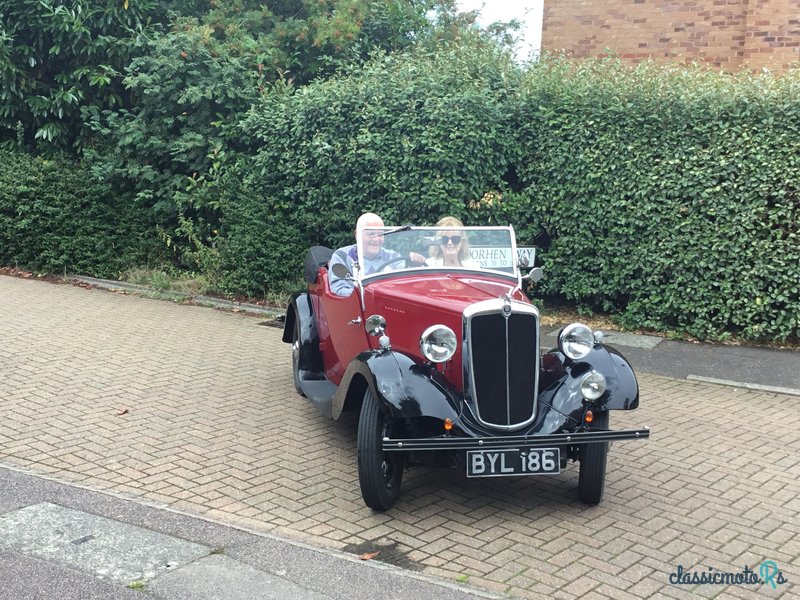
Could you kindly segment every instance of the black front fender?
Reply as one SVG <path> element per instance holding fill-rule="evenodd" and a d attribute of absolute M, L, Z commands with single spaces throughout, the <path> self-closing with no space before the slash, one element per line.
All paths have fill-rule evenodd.
<path fill-rule="evenodd" d="M 578 361 L 571 362 L 565 369 L 569 376 L 565 384 L 576 389 L 580 393 L 579 382 L 582 375 L 593 369 L 602 374 L 606 378 L 607 390 L 602 397 L 593 403 L 595 409 L 616 410 L 631 410 L 637 408 L 639 404 L 639 391 L 638 382 L 631 366 L 620 352 L 613 347 L 597 344 L 586 357 Z"/>
<path fill-rule="evenodd" d="M 442 420 L 449 418 L 454 421 L 458 419 L 462 405 L 459 393 L 435 378 L 435 371 L 427 366 L 418 363 L 405 354 L 389 350 L 377 350 L 362 353 L 348 366 L 338 390 L 332 401 L 332 415 L 336 420 L 342 412 L 359 409 L 367 385 L 390 414 L 397 418 L 434 417 Z"/>
<path fill-rule="evenodd" d="M 587 356 L 578 361 L 572 361 L 556 351 L 549 353 L 563 364 L 558 377 L 539 393 L 538 399 L 540 406 L 545 412 L 544 422 L 537 428 L 541 431 L 547 433 L 559 431 L 562 427 L 573 427 L 583 422 L 583 415 L 588 407 L 595 411 L 608 410 L 631 410 L 637 408 L 639 403 L 639 388 L 633 369 L 623 356 L 614 348 L 597 344 Z M 607 390 L 598 400 L 591 402 L 584 399 L 580 389 L 580 381 L 583 375 L 592 370 L 596 370 L 606 378 Z"/>

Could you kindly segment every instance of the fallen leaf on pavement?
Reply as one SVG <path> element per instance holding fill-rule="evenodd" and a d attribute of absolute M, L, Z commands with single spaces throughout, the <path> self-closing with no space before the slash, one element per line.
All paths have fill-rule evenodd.
<path fill-rule="evenodd" d="M 360 555 L 359 558 L 362 560 L 370 560 L 376 557 L 380 554 L 380 551 L 375 551 L 373 552 L 368 552 Z"/>
<path fill-rule="evenodd" d="M 126 408 L 124 409 L 123 409 L 117 413 L 117 416 L 120 416 L 128 413 L 128 409 Z"/>

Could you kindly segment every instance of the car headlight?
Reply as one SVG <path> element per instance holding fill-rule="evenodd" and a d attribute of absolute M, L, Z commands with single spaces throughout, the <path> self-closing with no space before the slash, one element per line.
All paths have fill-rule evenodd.
<path fill-rule="evenodd" d="M 587 399 L 593 401 L 599 399 L 605 392 L 607 388 L 606 379 L 602 374 L 594 370 L 593 370 L 583 375 L 580 381 L 580 389 L 583 396 Z"/>
<path fill-rule="evenodd" d="M 447 361 L 454 355 L 457 348 L 457 340 L 456 335 L 449 327 L 439 324 L 427 328 L 423 333 L 420 339 L 420 350 L 423 356 L 430 361 L 436 363 L 441 363 Z"/>
<path fill-rule="evenodd" d="M 574 360 L 578 360 L 583 358 L 589 354 L 593 347 L 595 342 L 592 330 L 587 326 L 580 323 L 574 323 L 564 328 L 560 333 L 558 339 L 560 351 L 568 357 Z"/>

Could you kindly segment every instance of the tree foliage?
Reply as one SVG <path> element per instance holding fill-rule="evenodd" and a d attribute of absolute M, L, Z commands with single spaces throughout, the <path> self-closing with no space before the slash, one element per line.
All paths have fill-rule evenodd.
<path fill-rule="evenodd" d="M 72 150 L 81 144 L 82 122 L 80 116 L 80 107 L 89 105 L 104 109 L 116 109 L 126 105 L 127 94 L 122 83 L 121 72 L 141 47 L 144 39 L 155 33 L 154 19 L 164 18 L 155 0 L 112 1 L 66 0 L 0 0 L 0 144 L 6 147 L 17 143 L 28 146 L 38 143 L 40 147 Z"/>
<path fill-rule="evenodd" d="M 265 3 L 255 0 L 0 0 L 0 144 L 6 147 L 15 144 L 80 153 L 87 139 L 80 111 L 100 112 L 137 109 L 139 99 L 131 97 L 131 69 L 136 69 L 136 60 L 154 51 L 156 59 L 171 42 L 177 49 L 183 41 L 181 35 L 207 36 L 207 46 L 217 45 L 215 59 L 247 62 L 247 71 L 258 67 L 268 80 L 283 78 L 302 84 L 331 73 L 341 65 L 364 59 L 375 48 L 392 51 L 409 46 L 428 25 L 426 15 L 434 0 L 277 0 Z M 195 82 L 188 72 L 182 80 L 195 87 L 205 84 L 202 68 Z M 190 29 L 183 17 L 193 17 L 197 32 Z"/>
<path fill-rule="evenodd" d="M 272 67 L 285 78 L 302 85 L 322 75 L 329 75 L 342 65 L 365 60 L 376 49 L 391 52 L 407 48 L 429 28 L 426 13 L 436 4 L 431 0 L 281 0 L 270 4 L 271 28 L 271 47 L 276 48 Z"/>
<path fill-rule="evenodd" d="M 130 109 L 100 111 L 94 106 L 84 108 L 84 117 L 92 127 L 95 137 L 86 153 L 99 177 L 114 181 L 117 188 L 135 192 L 140 201 L 152 207 L 158 215 L 174 215 L 176 208 L 174 194 L 185 189 L 190 182 L 207 173 L 214 159 L 239 146 L 232 129 L 258 96 L 264 82 L 263 67 L 245 46 L 248 40 L 228 36 L 222 41 L 216 37 L 211 27 L 200 25 L 195 19 L 185 18 L 178 21 L 172 31 L 147 43 L 143 55 L 133 59 L 127 68 L 124 84 L 135 101 Z"/>
<path fill-rule="evenodd" d="M 151 38 L 126 68 L 123 83 L 132 100 L 130 108 L 111 110 L 89 105 L 82 112 L 95 135 L 87 152 L 99 177 L 114 180 L 116 188 L 135 193 L 139 202 L 151 206 L 161 221 L 162 236 L 179 262 L 196 269 L 212 231 L 218 226 L 218 205 L 208 185 L 239 152 L 252 151 L 236 125 L 257 98 L 270 92 L 276 82 L 295 87 L 360 60 L 370 51 L 395 49 L 410 44 L 415 30 L 421 28 L 427 3 L 415 1 L 363 0 L 286 0 L 264 4 L 251 0 L 235 0 L 214 3 L 199 17 L 176 17 L 169 31 Z"/>

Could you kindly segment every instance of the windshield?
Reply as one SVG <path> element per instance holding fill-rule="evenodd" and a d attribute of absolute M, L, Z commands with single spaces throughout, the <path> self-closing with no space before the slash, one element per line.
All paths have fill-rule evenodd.
<path fill-rule="evenodd" d="M 514 278 L 518 277 L 514 232 L 511 227 L 449 227 L 445 228 L 404 226 L 400 227 L 366 227 L 357 232 L 359 260 L 359 279 L 367 279 L 379 274 L 425 269 L 463 270 L 488 272 Z"/>

